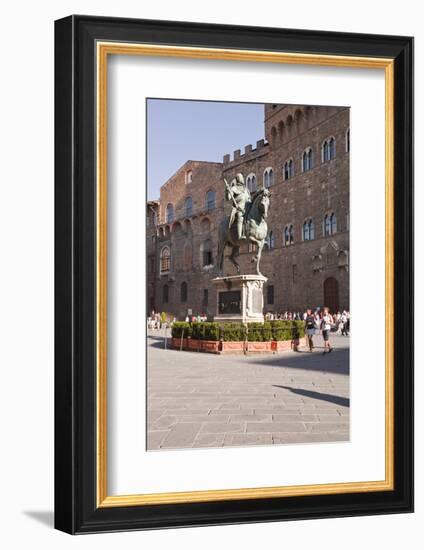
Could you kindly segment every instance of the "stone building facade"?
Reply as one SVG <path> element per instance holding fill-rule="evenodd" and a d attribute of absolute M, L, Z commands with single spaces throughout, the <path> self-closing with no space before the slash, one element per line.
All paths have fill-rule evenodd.
<path fill-rule="evenodd" d="M 287 311 L 303 311 L 306 307 L 327 306 L 333 311 L 349 309 L 349 108 L 265 104 L 264 108 L 265 138 L 230 155 L 225 155 L 222 163 L 187 161 L 161 188 L 159 201 L 150 201 L 147 206 L 147 297 L 147 310 L 164 311 L 183 319 L 188 314 L 205 314 L 211 317 L 215 314 L 216 290 L 212 280 L 217 274 L 216 266 L 218 238 L 217 227 L 225 208 L 223 177 L 229 182 L 238 173 L 242 173 L 249 188 L 253 190 L 259 186 L 267 186 L 271 194 L 267 244 L 262 255 L 261 271 L 268 279 L 264 289 L 265 311 L 280 313 Z M 239 261 L 242 273 L 252 273 L 251 248 L 247 243 L 242 246 Z M 236 272 L 227 260 L 224 267 L 228 275 Z"/>

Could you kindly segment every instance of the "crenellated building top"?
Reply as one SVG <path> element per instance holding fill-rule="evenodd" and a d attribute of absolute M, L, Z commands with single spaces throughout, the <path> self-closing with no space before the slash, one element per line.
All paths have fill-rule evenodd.
<path fill-rule="evenodd" d="M 254 148 L 252 144 L 247 145 L 244 147 L 244 151 L 242 154 L 240 149 L 233 151 L 233 159 L 231 159 L 231 155 L 227 154 L 223 156 L 223 161 L 224 169 L 239 163 L 251 159 L 248 157 L 255 157 L 259 155 L 264 154 L 268 151 L 268 143 L 265 139 L 261 139 L 256 142 L 256 147 Z"/>

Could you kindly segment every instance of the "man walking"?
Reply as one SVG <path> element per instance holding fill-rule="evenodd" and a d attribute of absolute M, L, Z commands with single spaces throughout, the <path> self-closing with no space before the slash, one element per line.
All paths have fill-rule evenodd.
<path fill-rule="evenodd" d="M 312 313 L 311 309 L 307 309 L 306 314 L 304 319 L 305 321 L 305 330 L 307 335 L 309 347 L 309 351 L 312 353 L 314 347 L 313 342 L 313 337 L 315 333 L 315 317 Z"/>
<path fill-rule="evenodd" d="M 329 311 L 329 307 L 324 307 L 323 316 L 322 315 L 321 326 L 322 334 L 324 342 L 324 350 L 323 354 L 327 353 L 327 349 L 329 354 L 333 349 L 330 343 L 329 339 L 331 328 L 334 324 L 333 318 Z"/>

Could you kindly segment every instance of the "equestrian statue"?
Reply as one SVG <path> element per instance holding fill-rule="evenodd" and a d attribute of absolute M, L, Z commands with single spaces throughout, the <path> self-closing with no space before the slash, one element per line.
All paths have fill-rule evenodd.
<path fill-rule="evenodd" d="M 221 220 L 218 230 L 218 268 L 219 276 L 223 276 L 224 255 L 226 246 L 231 247 L 230 260 L 236 268 L 238 275 L 241 270 L 236 259 L 239 254 L 241 243 L 248 242 L 257 245 L 257 250 L 254 254 L 251 261 L 256 263 L 256 273 L 260 276 L 260 262 L 262 250 L 266 240 L 268 229 L 266 221 L 270 199 L 269 189 L 263 187 L 251 193 L 245 184 L 243 175 L 239 173 L 230 183 L 224 178 L 225 190 L 225 198 L 231 205 L 231 212 Z"/>

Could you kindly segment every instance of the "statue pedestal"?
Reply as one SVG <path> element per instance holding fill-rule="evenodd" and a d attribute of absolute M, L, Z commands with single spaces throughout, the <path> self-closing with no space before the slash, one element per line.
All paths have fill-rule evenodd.
<path fill-rule="evenodd" d="M 263 286 L 268 279 L 261 275 L 250 274 L 252 275 L 240 275 L 214 278 L 212 282 L 217 285 L 217 294 L 216 313 L 214 320 L 220 322 L 264 322 L 263 307 L 264 309 Z"/>

